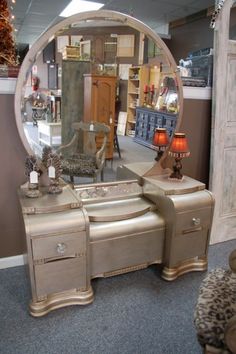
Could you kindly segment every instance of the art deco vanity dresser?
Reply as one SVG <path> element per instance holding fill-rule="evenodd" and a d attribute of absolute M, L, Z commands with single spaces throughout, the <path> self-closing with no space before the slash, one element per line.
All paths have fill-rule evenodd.
<path fill-rule="evenodd" d="M 162 264 L 162 277 L 167 280 L 174 280 L 180 275 L 190 271 L 207 269 L 207 254 L 213 210 L 213 199 L 211 193 L 204 189 L 204 184 L 186 177 L 183 183 L 169 181 L 166 174 L 157 176 L 133 180 L 77 186 L 73 191 L 70 186 L 64 186 L 61 195 L 49 195 L 46 190 L 42 189 L 42 196 L 36 199 L 31 199 L 26 196 L 23 187 L 20 193 L 20 199 L 25 223 L 32 296 L 32 301 L 30 305 L 30 313 L 34 316 L 41 316 L 53 309 L 72 304 L 87 304 L 93 302 L 93 293 L 91 279 L 97 277 L 107 277 L 145 268 L 152 264 Z M 123 167 L 121 174 L 127 174 L 127 167 Z M 143 180 L 143 187 L 138 181 Z"/>
<path fill-rule="evenodd" d="M 82 185 L 72 187 L 64 185 L 61 194 L 48 194 L 46 186 L 40 187 L 41 197 L 28 199 L 24 185 L 20 190 L 19 195 L 25 225 L 29 268 L 32 293 L 32 300 L 30 304 L 30 313 L 36 317 L 44 315 L 53 309 L 74 304 L 90 304 L 94 299 L 92 278 L 107 277 L 145 268 L 152 264 L 160 264 L 163 279 L 170 281 L 189 271 L 203 270 L 207 269 L 207 255 L 213 212 L 214 201 L 210 192 L 206 190 L 204 184 L 186 176 L 182 181 L 169 180 L 169 170 L 164 167 L 165 156 L 156 164 L 137 163 L 121 166 L 117 172 L 118 181 L 114 182 Z M 142 52 L 144 34 L 158 44 L 162 54 L 166 52 L 165 65 L 175 79 L 178 92 L 179 111 L 171 128 L 180 129 L 182 109 L 182 89 L 180 77 L 176 73 L 176 65 L 171 55 L 160 38 L 147 27 L 131 17 L 110 11 L 94 11 L 96 12 L 78 14 L 70 19 L 63 20 L 63 27 L 81 21 L 82 26 L 88 20 L 104 20 L 113 22 L 117 20 L 120 28 L 123 24 L 139 31 L 139 53 L 137 60 L 143 57 Z M 47 42 L 62 26 L 58 24 L 48 31 L 40 41 L 33 46 L 23 62 L 17 85 L 15 104 L 19 132 L 28 153 L 32 156 L 32 149 L 26 140 L 20 114 L 21 96 L 28 69 L 43 43 Z M 101 104 L 106 101 L 102 95 L 98 97 Z M 109 108 L 109 118 L 114 113 Z M 92 77 L 85 74 L 85 81 Z M 110 78 L 114 89 L 114 79 Z M 109 80 L 105 76 L 102 80 Z"/>

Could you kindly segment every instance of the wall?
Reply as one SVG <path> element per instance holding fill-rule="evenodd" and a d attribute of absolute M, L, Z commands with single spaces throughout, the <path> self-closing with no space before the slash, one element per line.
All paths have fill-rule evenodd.
<path fill-rule="evenodd" d="M 201 18 L 192 22 L 186 23 L 182 25 L 174 27 L 170 29 L 171 40 L 167 44 L 169 48 L 177 63 L 178 63 L 181 58 L 186 58 L 189 52 L 194 51 L 205 48 L 213 47 L 213 30 L 209 28 L 210 21 L 210 17 L 204 17 L 206 18 Z"/>
<path fill-rule="evenodd" d="M 43 55 L 42 53 L 38 56 L 36 64 L 37 68 L 37 72 L 36 76 L 39 77 L 40 81 L 39 85 L 39 89 L 43 91 L 47 91 L 48 89 L 48 64 L 44 63 L 43 60 Z M 25 96 L 32 94 L 32 91 L 31 78 L 32 77 L 28 78 L 26 86 Z"/>
<path fill-rule="evenodd" d="M 210 146 L 211 126 L 211 99 L 184 99 L 184 103 L 183 116 L 181 125 L 180 130 L 186 133 L 187 138 L 190 151 L 190 157 L 182 159 L 183 173 L 206 184 L 206 186 L 208 189 L 209 179 Z"/>
<path fill-rule="evenodd" d="M 1 192 L 0 205 L 0 258 L 24 253 L 24 235 L 23 220 L 21 216 L 19 202 L 17 196 L 17 188 L 25 182 L 24 169 L 24 164 L 26 153 L 21 142 L 17 129 L 15 121 L 14 106 L 14 94 L 0 94 L 0 152 L 0 164 L 1 168 L 0 179 Z"/>
<path fill-rule="evenodd" d="M 171 40 L 167 40 L 166 43 L 175 59 L 177 64 L 181 58 L 185 58 L 189 52 L 209 47 L 213 48 L 213 41 L 214 31 L 210 27 L 211 16 L 207 16 L 207 9 L 196 14 L 177 21 L 170 24 L 170 30 Z M 235 40 L 236 36 L 236 7 L 231 9 L 229 37 Z"/>

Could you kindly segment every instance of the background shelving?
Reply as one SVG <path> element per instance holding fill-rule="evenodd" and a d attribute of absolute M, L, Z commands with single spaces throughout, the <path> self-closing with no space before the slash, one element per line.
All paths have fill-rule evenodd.
<path fill-rule="evenodd" d="M 136 106 L 142 106 L 144 101 L 144 95 L 143 90 L 144 84 L 147 84 L 149 79 L 149 68 L 146 66 L 134 66 L 129 69 L 128 89 L 127 104 L 127 123 L 126 134 L 130 136 L 134 136 L 135 132 L 136 114 Z"/>

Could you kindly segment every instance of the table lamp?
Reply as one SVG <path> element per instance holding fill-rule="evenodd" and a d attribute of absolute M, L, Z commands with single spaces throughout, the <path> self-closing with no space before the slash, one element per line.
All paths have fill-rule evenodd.
<path fill-rule="evenodd" d="M 170 148 L 168 153 L 175 158 L 175 163 L 173 167 L 173 171 L 169 177 L 171 179 L 183 180 L 183 176 L 180 171 L 181 171 L 182 167 L 181 161 L 183 157 L 188 157 L 190 154 L 187 141 L 185 134 L 186 133 L 175 133 L 173 138 L 171 142 Z"/>
<path fill-rule="evenodd" d="M 154 133 L 153 140 L 153 144 L 155 147 L 157 151 L 157 155 L 155 159 L 158 162 L 166 149 L 169 143 L 169 138 L 167 132 L 165 128 L 156 128 Z"/>

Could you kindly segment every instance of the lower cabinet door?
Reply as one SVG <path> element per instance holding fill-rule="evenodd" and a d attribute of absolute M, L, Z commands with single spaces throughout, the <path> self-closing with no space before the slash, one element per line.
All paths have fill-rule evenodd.
<path fill-rule="evenodd" d="M 172 267 L 179 262 L 187 260 L 196 257 L 201 256 L 205 256 L 207 252 L 209 233 L 209 229 L 204 229 L 200 231 L 194 231 L 189 233 L 178 235 L 174 238 L 172 245 L 171 260 L 170 262 Z"/>
<path fill-rule="evenodd" d="M 36 293 L 38 298 L 49 295 L 49 294 L 56 293 L 72 289 L 86 289 L 86 256 L 49 262 L 44 264 L 35 265 L 35 273 Z"/>

